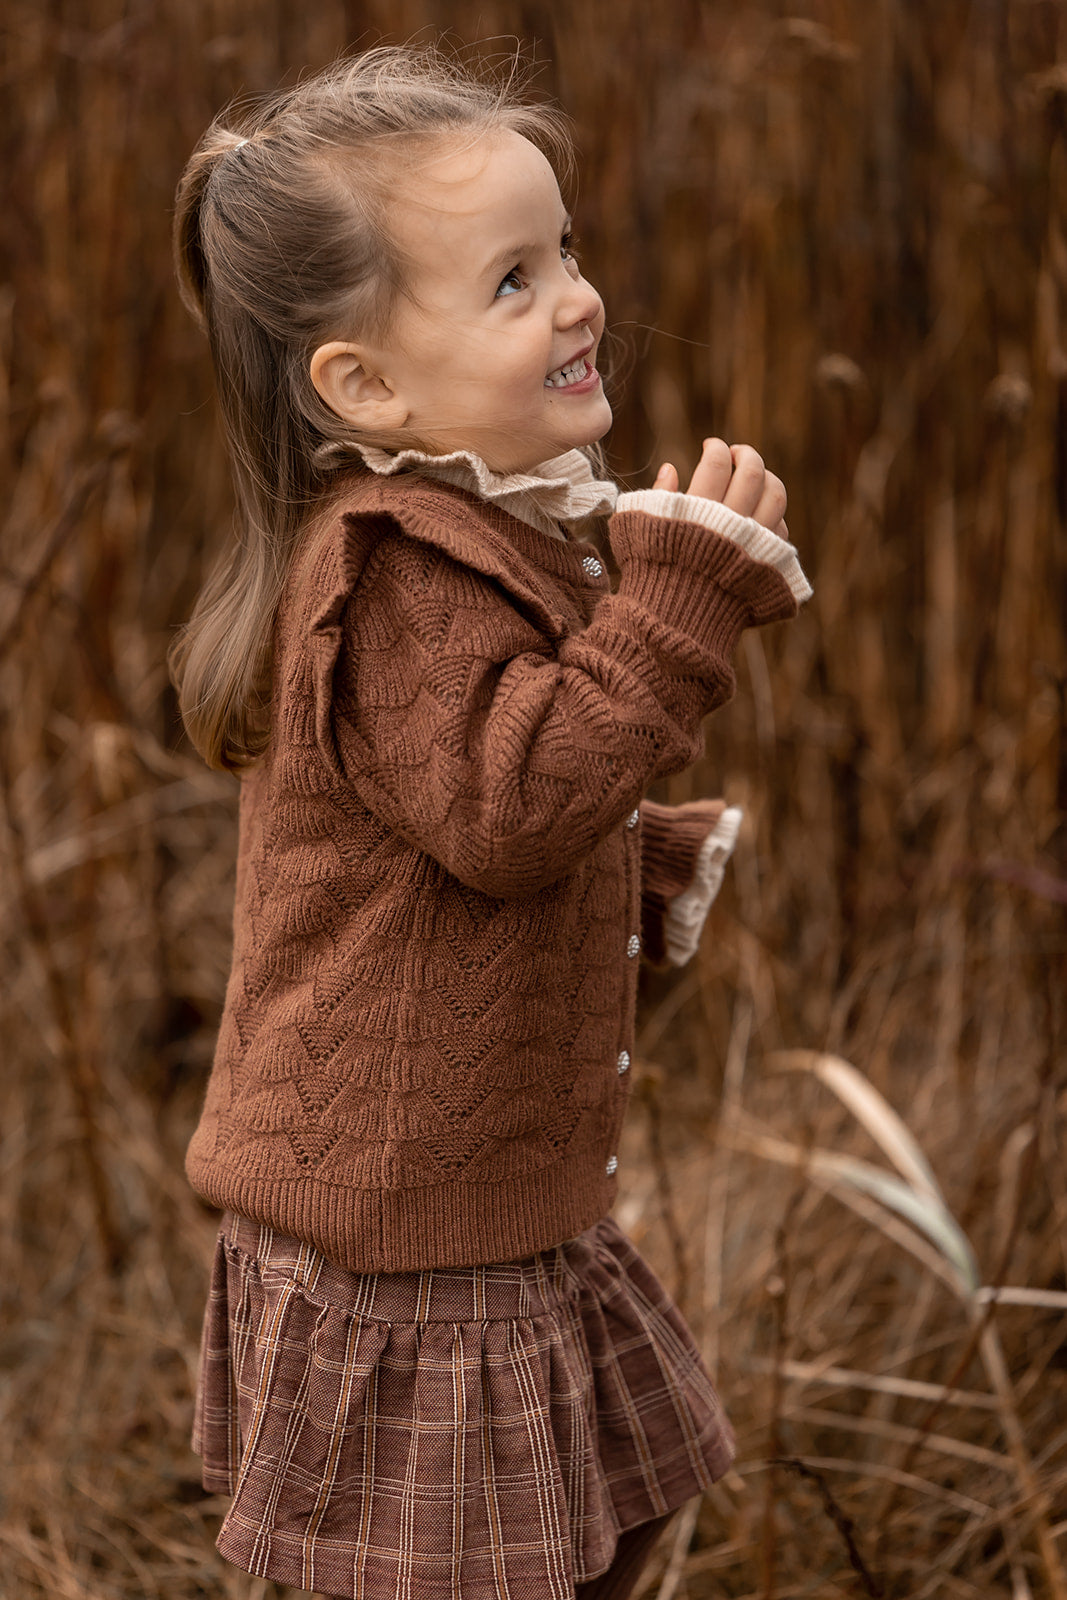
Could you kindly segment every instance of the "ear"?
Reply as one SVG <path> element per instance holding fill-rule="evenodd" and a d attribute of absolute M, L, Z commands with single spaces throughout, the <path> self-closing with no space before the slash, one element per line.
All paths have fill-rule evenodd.
<path fill-rule="evenodd" d="M 375 370 L 371 352 L 358 345 L 334 341 L 317 347 L 309 363 L 310 377 L 317 392 L 326 405 L 345 421 L 359 429 L 373 432 L 398 429 L 407 421 L 408 411 L 400 397 Z"/>

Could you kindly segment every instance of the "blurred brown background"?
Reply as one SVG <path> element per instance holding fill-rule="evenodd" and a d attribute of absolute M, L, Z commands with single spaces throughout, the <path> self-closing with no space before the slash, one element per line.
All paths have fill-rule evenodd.
<path fill-rule="evenodd" d="M 4 1062 L 0 1098 L 1 1595 L 91 1600 L 275 1594 L 215 1559 L 210 1538 L 221 1504 L 200 1496 L 185 1437 L 213 1220 L 187 1193 L 180 1164 L 208 1066 L 226 967 L 235 783 L 203 770 L 181 738 L 163 655 L 230 520 L 205 348 L 179 306 L 168 264 L 171 196 L 186 155 L 217 107 L 361 45 L 442 31 L 499 56 L 520 42 L 575 120 L 582 159 L 576 230 L 614 330 L 614 470 L 635 487 L 664 456 L 685 469 L 708 431 L 754 443 L 789 485 L 790 527 L 817 595 L 798 623 L 745 643 L 737 699 L 709 725 L 707 759 L 664 795 L 723 792 L 747 811 L 735 863 L 697 960 L 680 977 L 648 977 L 621 1212 L 698 1327 L 740 1433 L 737 1471 L 669 1538 L 647 1580 L 660 1596 L 1067 1596 L 1067 1173 L 1064 1166 L 1065 606 L 1067 599 L 1067 7 L 1059 0 L 579 0 L 367 0 L 7 0 L 3 7 L 5 215 L 0 320 L 5 488 L 0 566 L 0 807 Z"/>

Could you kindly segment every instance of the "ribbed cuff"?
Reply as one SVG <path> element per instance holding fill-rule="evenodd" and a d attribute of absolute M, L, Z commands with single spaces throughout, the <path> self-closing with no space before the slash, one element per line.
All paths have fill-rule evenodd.
<path fill-rule="evenodd" d="M 697 496 L 663 490 L 649 489 L 620 494 L 616 506 L 616 514 L 633 511 L 676 522 L 685 521 L 713 530 L 734 542 L 756 561 L 774 567 L 785 579 L 798 605 L 811 598 L 813 591 L 801 567 L 796 548 L 750 517 L 741 516 L 723 504 Z"/>
<path fill-rule="evenodd" d="M 641 895 L 642 947 L 645 958 L 656 966 L 673 960 L 668 943 L 668 929 L 674 904 L 697 885 L 701 856 L 710 838 L 718 838 L 720 846 L 735 839 L 740 812 L 729 812 L 721 799 L 688 802 L 674 807 L 646 800 L 641 803 Z M 714 891 L 706 896 L 705 912 Z M 730 852 L 727 848 L 722 856 L 722 865 Z M 695 936 L 699 940 L 702 917 Z"/>
<path fill-rule="evenodd" d="M 774 567 L 755 561 L 738 543 L 714 529 L 692 522 L 657 518 L 635 509 L 616 514 L 609 525 L 612 547 L 621 571 L 617 598 L 632 601 L 692 639 L 699 649 L 715 660 L 728 661 L 744 629 L 795 616 L 798 606 L 785 577 Z"/>
<path fill-rule="evenodd" d="M 726 866 L 735 846 L 742 818 L 741 809 L 734 807 L 725 809 L 715 826 L 705 839 L 698 854 L 693 880 L 689 888 L 669 903 L 664 921 L 664 943 L 667 960 L 674 966 L 685 965 L 695 953 L 699 945 L 708 912 L 721 887 Z"/>

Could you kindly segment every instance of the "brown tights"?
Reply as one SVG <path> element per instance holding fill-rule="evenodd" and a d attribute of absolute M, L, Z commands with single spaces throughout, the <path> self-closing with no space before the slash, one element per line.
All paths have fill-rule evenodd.
<path fill-rule="evenodd" d="M 607 1571 L 597 1577 L 576 1586 L 576 1600 L 627 1600 L 642 1574 L 647 1560 L 664 1529 L 671 1520 L 673 1513 L 626 1530 L 620 1534 L 613 1563 Z"/>

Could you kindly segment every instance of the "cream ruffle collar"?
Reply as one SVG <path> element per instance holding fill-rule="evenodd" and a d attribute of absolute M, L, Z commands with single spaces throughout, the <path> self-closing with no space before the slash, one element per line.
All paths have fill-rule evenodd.
<path fill-rule="evenodd" d="M 342 455 L 358 454 L 372 471 L 385 477 L 416 469 L 421 476 L 462 488 L 489 502 L 502 506 L 506 511 L 552 537 L 565 540 L 566 536 L 560 526 L 589 516 L 609 514 L 613 510 L 620 491 L 613 482 L 595 478 L 589 461 L 582 451 L 576 449 L 542 463 L 527 473 L 498 473 L 489 469 L 481 458 L 469 451 L 457 451 L 444 455 L 432 455 L 416 449 L 405 449 L 397 453 L 354 441 L 325 447 L 319 454 L 333 460 Z"/>

